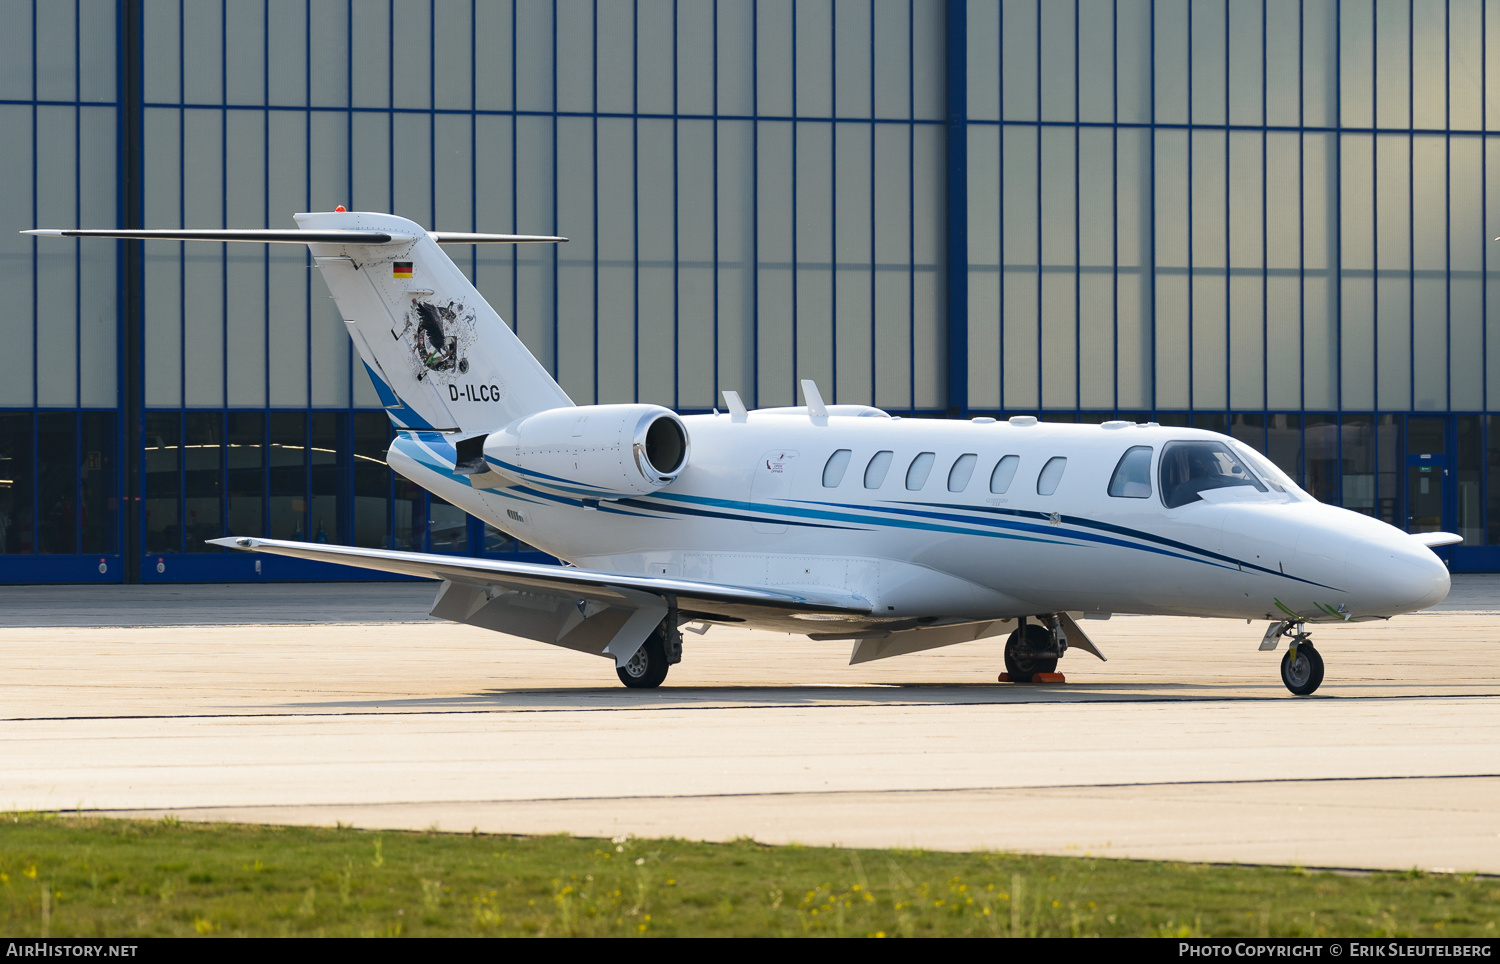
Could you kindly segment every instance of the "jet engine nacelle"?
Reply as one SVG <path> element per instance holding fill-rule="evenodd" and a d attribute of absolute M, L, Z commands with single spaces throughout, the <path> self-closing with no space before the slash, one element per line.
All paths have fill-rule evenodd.
<path fill-rule="evenodd" d="M 492 470 L 526 483 L 558 486 L 607 499 L 649 494 L 673 482 L 688 462 L 689 442 L 685 425 L 675 413 L 661 406 L 648 404 L 619 404 L 556 408 L 529 415 L 486 437 L 483 444 L 483 455 Z"/>

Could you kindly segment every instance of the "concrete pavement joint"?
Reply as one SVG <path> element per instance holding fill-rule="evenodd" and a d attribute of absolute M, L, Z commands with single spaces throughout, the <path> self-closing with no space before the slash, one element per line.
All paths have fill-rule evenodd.
<path fill-rule="evenodd" d="M 857 788 L 817 790 L 763 791 L 748 793 L 621 794 L 592 796 L 527 797 L 477 799 L 382 801 L 375 803 L 352 801 L 331 801 L 295 804 L 295 806 L 332 807 L 371 806 L 375 807 L 434 806 L 449 804 L 502 806 L 532 804 L 593 803 L 615 800 L 628 800 L 632 802 L 851 796 L 876 793 L 902 795 L 920 794 L 1013 793 L 1017 792 L 1168 788 L 1205 786 L 1220 787 L 1368 782 L 1500 779 L 1498 773 L 1416 775 L 1268 778 L 1237 780 L 1196 780 L 1070 784 L 996 785 L 955 787 L 891 788 L 876 790 Z M 172 808 L 78 808 L 57 812 L 86 814 L 101 813 L 170 812 Z M 195 811 L 234 810 L 286 807 L 290 804 L 243 805 L 239 804 L 210 804 L 183 807 Z"/>
<path fill-rule="evenodd" d="M 899 709 L 929 707 L 967 707 L 1069 705 L 1089 706 L 1126 704 L 1144 706 L 1217 703 L 1229 705 L 1281 702 L 1296 705 L 1361 705 L 1384 702 L 1420 701 L 1427 704 L 1449 700 L 1492 700 L 1500 698 L 1500 693 L 1454 693 L 1437 696 L 1386 694 L 1366 696 L 1341 696 L 1333 695 L 1296 698 L 1285 695 L 1263 696 L 1154 696 L 1132 697 L 1125 693 L 1116 698 L 878 702 L 815 704 L 799 703 L 758 703 L 753 705 L 684 703 L 608 706 L 500 707 L 453 710 L 409 710 L 329 712 L 314 713 L 297 711 L 248 713 L 37 716 L 0 718 L 0 723 L 223 719 L 346 719 L 402 717 L 572 713 L 747 710 L 752 709 L 847 710 Z M 528 695 L 537 691 L 517 691 Z"/>

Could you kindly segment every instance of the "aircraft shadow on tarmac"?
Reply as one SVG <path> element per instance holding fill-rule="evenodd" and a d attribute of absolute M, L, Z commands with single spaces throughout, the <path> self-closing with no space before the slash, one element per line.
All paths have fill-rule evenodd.
<path fill-rule="evenodd" d="M 281 704 L 285 709 L 305 711 L 384 712 L 585 711 L 654 709 L 866 705 L 946 705 L 1030 703 L 1203 701 L 1291 699 L 1279 685 L 1247 686 L 1239 681 L 1216 684 L 1153 681 L 1149 682 L 1053 686 L 1023 686 L 988 683 L 914 683 L 757 685 L 731 684 L 665 687 L 641 693 L 614 687 L 532 687 L 513 689 L 496 688 L 465 695 L 384 699 L 335 700 Z"/>

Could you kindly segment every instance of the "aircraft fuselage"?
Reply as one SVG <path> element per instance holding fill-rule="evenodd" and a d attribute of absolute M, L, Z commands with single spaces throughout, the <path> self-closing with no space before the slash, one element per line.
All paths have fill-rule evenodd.
<path fill-rule="evenodd" d="M 501 488 L 480 488 L 454 470 L 454 450 L 435 433 L 403 433 L 389 453 L 396 470 L 504 531 L 580 567 L 787 589 L 836 589 L 859 594 L 872 606 L 870 620 L 987 619 L 1060 611 L 1340 621 L 1389 617 L 1433 605 L 1448 593 L 1449 572 L 1432 551 L 1383 521 L 1314 501 L 1303 492 L 1238 486 L 1211 490 L 1192 502 L 1169 509 L 1161 496 L 1159 460 L 1168 441 L 1227 439 L 1201 430 L 1114 423 L 1109 426 L 837 416 L 815 418 L 802 411 L 687 416 L 692 456 L 675 482 L 654 494 L 610 500 L 593 498 L 555 478 L 535 478 Z M 1107 488 L 1125 452 L 1142 446 L 1152 449 L 1150 494 L 1112 497 Z M 1016 456 L 1010 479 L 991 479 L 1005 457 Z M 1052 489 L 1042 470 L 1055 459 L 1062 459 Z"/>

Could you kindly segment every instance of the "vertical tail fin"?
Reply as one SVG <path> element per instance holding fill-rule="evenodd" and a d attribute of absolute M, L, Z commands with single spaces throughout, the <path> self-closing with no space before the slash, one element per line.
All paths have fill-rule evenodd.
<path fill-rule="evenodd" d="M 382 244 L 312 242 L 312 253 L 382 401 L 397 426 L 469 432 L 490 432 L 527 414 L 574 404 L 440 247 L 439 243 L 555 241 L 563 239 L 495 235 L 429 234 L 413 222 L 392 215 L 336 212 L 295 215 L 300 228 L 316 239 L 344 230 L 390 234 L 392 240 Z"/>

